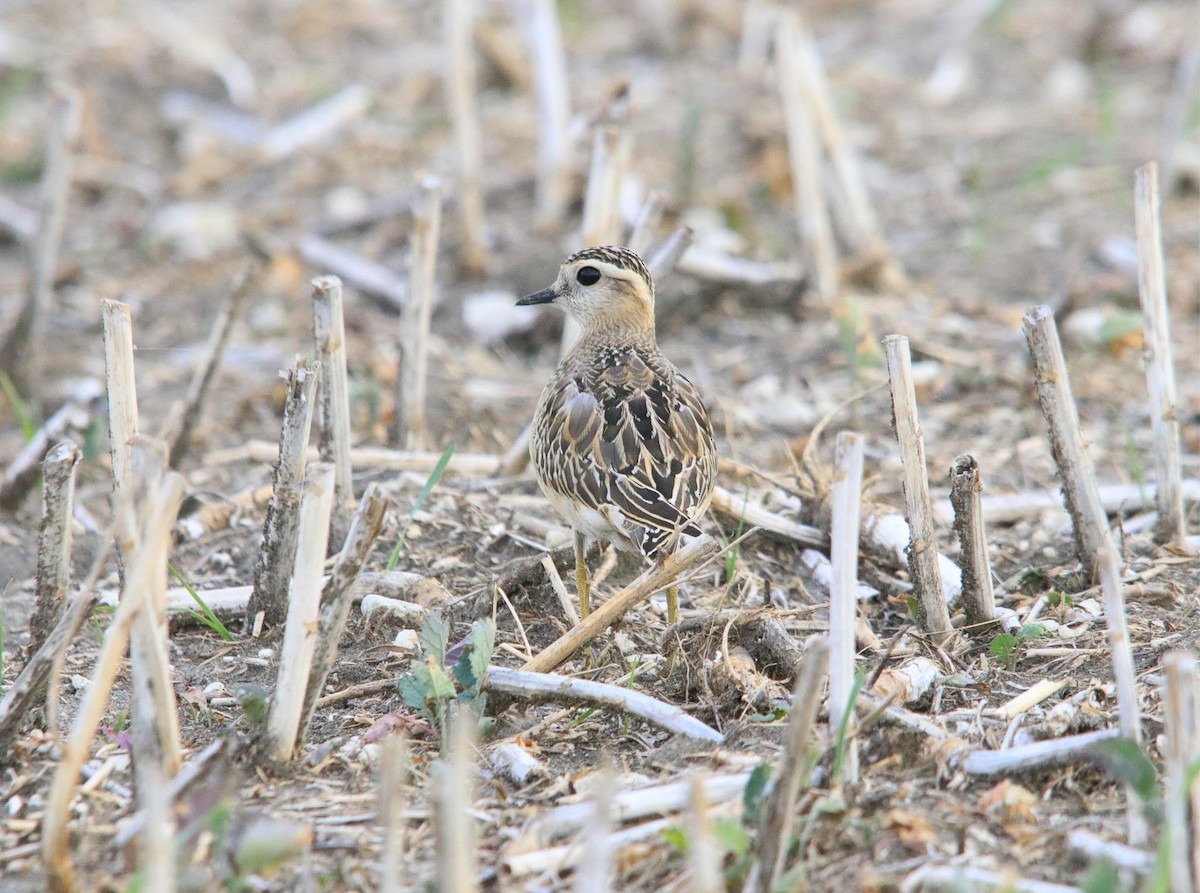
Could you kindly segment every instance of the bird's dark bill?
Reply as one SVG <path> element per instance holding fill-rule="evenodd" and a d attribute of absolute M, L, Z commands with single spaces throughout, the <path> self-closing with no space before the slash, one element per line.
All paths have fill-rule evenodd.
<path fill-rule="evenodd" d="M 546 288 L 526 296 L 517 301 L 517 306 L 527 306 L 551 303 L 558 297 L 557 292 L 552 288 Z"/>

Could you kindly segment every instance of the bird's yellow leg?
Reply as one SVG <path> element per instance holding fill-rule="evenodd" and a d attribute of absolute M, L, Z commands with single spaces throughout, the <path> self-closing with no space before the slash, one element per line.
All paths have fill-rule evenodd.
<path fill-rule="evenodd" d="M 577 531 L 574 535 L 577 591 L 580 603 L 581 619 L 586 619 L 590 613 L 590 579 L 586 565 L 585 550 L 585 535 Z"/>
<path fill-rule="evenodd" d="M 675 624 L 678 619 L 679 591 L 678 585 L 672 585 L 666 590 L 667 608 L 667 621 L 669 625 Z"/>

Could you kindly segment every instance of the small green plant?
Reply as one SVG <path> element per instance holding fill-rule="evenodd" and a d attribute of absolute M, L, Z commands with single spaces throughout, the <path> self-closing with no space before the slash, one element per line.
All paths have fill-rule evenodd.
<path fill-rule="evenodd" d="M 858 669 L 847 702 L 839 723 L 832 774 L 832 779 L 839 779 L 840 777 L 848 741 L 848 734 L 850 723 L 856 703 L 865 681 L 866 675 L 865 669 Z"/>
<path fill-rule="evenodd" d="M 477 715 L 482 715 L 486 697 L 482 689 L 494 648 L 495 624 L 490 618 L 477 618 L 463 644 L 461 654 L 449 673 L 445 669 L 450 629 L 448 623 L 434 612 L 425 619 L 418 637 L 419 651 L 408 672 L 398 681 L 402 701 L 437 725 L 443 741 L 446 740 L 446 718 L 449 704 L 455 700 L 469 704 Z"/>
<path fill-rule="evenodd" d="M 226 641 L 233 641 L 234 637 L 193 587 L 172 564 L 168 563 L 169 571 L 197 604 L 201 612 L 190 610 L 186 612 L 190 616 L 210 629 Z"/>
<path fill-rule="evenodd" d="M 1010 669 L 1014 667 L 1024 644 L 1030 639 L 1046 635 L 1046 629 L 1038 624 L 1029 624 L 1020 627 L 1015 633 L 1003 633 L 996 636 L 989 645 L 990 652 L 1002 663 Z"/>
<path fill-rule="evenodd" d="M 0 371 L 0 386 L 21 425 L 24 440 L 27 444 L 37 434 L 37 426 L 34 422 L 12 379 L 7 372 Z"/>
<path fill-rule="evenodd" d="M 750 492 L 750 486 L 747 482 L 744 492 L 742 508 L 732 541 L 732 549 L 729 541 L 722 536 L 722 543 L 726 550 L 725 559 L 725 570 L 724 581 L 727 585 L 733 580 L 740 549 L 740 541 L 744 531 L 745 513 L 748 503 Z"/>
<path fill-rule="evenodd" d="M 442 453 L 414 503 L 407 523 L 389 557 L 386 569 L 390 571 L 394 570 L 405 547 L 407 535 L 412 523 L 412 518 L 421 508 L 426 500 L 445 472 L 446 468 L 456 449 L 456 444 L 451 444 Z"/>

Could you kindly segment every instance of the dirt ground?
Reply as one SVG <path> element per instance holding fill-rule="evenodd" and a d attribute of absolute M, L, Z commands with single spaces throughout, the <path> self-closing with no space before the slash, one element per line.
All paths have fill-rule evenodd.
<path fill-rule="evenodd" d="M 1161 208 L 1186 480 L 1200 479 L 1200 107 L 1194 86 L 1184 97 L 1180 138 L 1163 140 L 1182 55 L 1195 49 L 1200 22 L 1194 2 L 825 2 L 803 5 L 881 228 L 908 286 L 884 289 L 847 282 L 833 312 L 804 279 L 745 286 L 675 270 L 658 283 L 659 343 L 704 394 L 716 424 L 725 488 L 806 524 L 828 523 L 798 460 L 816 424 L 833 414 L 815 447 L 816 467 L 828 480 L 835 432 L 854 429 L 866 439 L 867 513 L 905 511 L 880 339 L 891 332 L 910 337 L 933 498 L 946 500 L 951 460 L 967 452 L 980 462 L 988 496 L 1059 489 L 1020 322 L 1028 306 L 1049 304 L 1063 334 L 1072 388 L 1099 482 L 1141 490 L 1117 510 L 1146 751 L 1161 770 L 1161 655 L 1200 640 L 1200 562 L 1150 541 L 1154 463 L 1141 347 L 1133 205 L 1134 168 L 1174 146 Z M 0 198 L 35 209 L 54 84 L 71 84 L 83 102 L 75 181 L 35 382 L 0 402 L 0 464 L 23 447 L 20 407 L 39 424 L 85 379 L 103 380 L 100 301 L 116 298 L 133 309 L 141 430 L 154 433 L 184 392 L 233 277 L 251 261 L 259 274 L 183 463 L 191 513 L 212 506 L 220 524 L 182 526 L 171 561 L 200 590 L 251 583 L 270 465 L 236 448 L 278 438 L 283 387 L 277 372 L 312 350 L 309 279 L 329 270 L 306 262 L 300 244 L 313 233 L 406 279 L 410 262 L 408 202 L 423 175 L 442 176 L 446 195 L 430 353 L 428 449 L 502 455 L 521 431 L 557 358 L 559 317 L 551 311 L 484 315 L 519 328 L 487 342 L 467 311 L 485 291 L 518 296 L 544 287 L 579 240 L 579 201 L 549 233 L 535 227 L 537 108 L 515 3 L 478 2 L 478 74 L 489 257 L 481 275 L 465 271 L 454 146 L 443 90 L 444 43 L 440 4 L 371 1 L 8 4 L 0 23 Z M 667 3 L 560 1 L 573 113 L 576 199 L 587 171 L 591 126 L 617 82 L 629 82 L 630 210 L 653 188 L 664 191 L 667 212 L 656 243 L 687 222 L 700 244 L 759 261 L 802 260 L 774 65 L 739 65 L 743 4 L 698 0 Z M 600 640 L 589 669 L 577 660 L 559 671 L 630 685 L 677 705 L 726 734 L 721 747 L 690 745 L 646 723 L 603 711 L 512 705 L 478 746 L 476 868 L 483 890 L 565 890 L 571 872 L 516 872 L 512 859 L 550 845 L 537 824 L 552 807 L 583 799 L 607 759 L 623 788 L 746 771 L 778 759 L 791 673 L 747 645 L 736 674 L 718 628 L 668 642 L 661 594 Z M 800 806 L 801 840 L 788 858 L 810 890 L 893 890 L 923 865 L 969 867 L 1078 886 L 1091 861 L 1066 845 L 1071 830 L 1124 840 L 1123 788 L 1088 761 L 994 777 L 968 775 L 932 736 L 884 719 L 861 733 L 862 783 L 835 790 L 828 755 Z M 1032 508 L 987 529 L 998 603 L 1044 627 L 1005 663 L 980 636 L 939 651 L 908 629 L 902 563 L 864 557 L 861 576 L 880 593 L 861 605 L 877 647 L 859 639 L 866 671 L 931 656 L 939 668 L 932 690 L 906 708 L 970 747 L 994 748 L 1116 725 L 1115 698 L 1098 588 L 1080 580 L 1065 512 Z M 296 766 L 268 774 L 237 750 L 229 803 L 242 826 L 267 816 L 311 831 L 313 846 L 269 874 L 226 869 L 229 889 L 375 890 L 381 836 L 374 817 L 379 736 L 396 723 L 410 730 L 414 765 L 405 888 L 424 889 L 441 864 L 428 818 L 438 743 L 390 685 L 322 709 Z M 437 579 L 451 600 L 452 643 L 465 635 L 475 610 L 497 618 L 497 664 L 516 666 L 558 636 L 568 623 L 544 579 L 496 595 L 495 582 L 570 539 L 530 477 L 447 473 L 415 516 L 410 509 L 428 474 L 359 468 L 355 491 L 377 481 L 394 504 L 367 570 L 379 571 L 407 525 L 399 568 Z M 686 581 L 683 618 L 754 609 L 776 617 L 801 649 L 824 628 L 826 591 L 793 542 L 760 531 Z M 245 742 L 255 727 L 233 695 L 247 685 L 273 686 L 279 636 L 226 641 L 181 622 L 171 637 L 184 748 L 195 754 L 223 734 Z M 74 853 L 89 890 L 130 890 L 137 854 L 118 848 L 118 827 L 137 808 L 123 727 L 125 671 L 88 766 L 103 775 L 75 800 Z M 0 760 L 0 888 L 43 890 L 38 829 L 57 754 L 42 719 Z M 402 320 L 388 301 L 348 283 L 346 310 L 355 445 L 386 445 Z M 33 494 L 0 520 L 4 688 L 17 677 L 32 601 L 39 502 Z M 77 479 L 76 581 L 87 574 L 108 520 L 111 479 L 103 406 L 95 406 Z M 397 677 L 410 666 L 393 626 L 354 613 L 327 691 Z M 653 833 L 618 849 L 613 890 L 693 890 L 678 835 Z M 328 137 L 274 159 L 248 143 L 261 132 L 357 84 L 362 99 Z M 104 616 L 85 628 L 62 668 L 59 728 L 68 728 L 95 657 Z M 6 331 L 26 286 L 25 247 L 5 205 L 0 280 Z M 502 741 L 516 742 L 541 762 L 541 772 L 518 784 L 491 761 Z M 1064 685 L 1015 724 L 992 710 L 1046 678 Z M 728 889 L 741 889 L 743 841 L 722 837 Z M 736 799 L 713 806 L 725 828 L 753 836 Z M 605 598 L 641 569 L 621 561 L 597 590 Z M 739 520 L 713 513 L 705 527 L 731 539 Z M 938 517 L 940 550 L 958 554 L 947 516 Z M 821 716 L 817 738 L 827 749 L 837 731 Z M 1190 532 L 1200 532 L 1196 497 L 1187 503 Z"/>

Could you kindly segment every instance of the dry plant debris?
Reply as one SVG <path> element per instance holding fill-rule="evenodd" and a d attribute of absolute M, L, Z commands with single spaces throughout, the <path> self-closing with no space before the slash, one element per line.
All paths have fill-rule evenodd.
<path fill-rule="evenodd" d="M 0 30 L 0 283 L 13 299 L 0 308 L 0 888 L 7 892 L 144 889 L 598 891 L 1135 890 L 1161 870 L 1180 893 L 1200 875 L 1200 786 L 1185 790 L 1200 740 L 1195 656 L 1200 649 L 1200 149 L 1195 5 L 1179 0 L 1150 4 L 806 4 L 803 21 L 770 0 L 671 3 L 529 2 L 224 4 L 202 0 L 182 6 L 90 4 L 71 22 L 52 4 L 17 4 Z M 598 546 L 588 557 L 598 609 L 582 624 L 575 613 L 571 538 L 524 469 L 521 435 L 563 343 L 557 315 L 517 322 L 511 306 L 569 251 L 596 240 L 634 243 L 656 272 L 658 340 L 707 397 L 719 436 L 720 486 L 702 538 L 681 557 L 681 620 L 665 624 L 665 584 Z M 333 520 L 295 554 L 306 467 L 330 479 Z M 921 445 L 901 458 L 881 334 L 905 337 L 904 437 Z M 285 621 L 297 563 L 308 610 Z M 917 521 L 921 580 L 909 571 L 910 515 Z M 827 637 L 835 638 L 836 685 L 826 684 Z M 274 714 L 276 762 L 259 742 Z M 189 586 L 166 588 L 167 560 Z M 942 583 L 947 620 L 927 600 Z"/>

